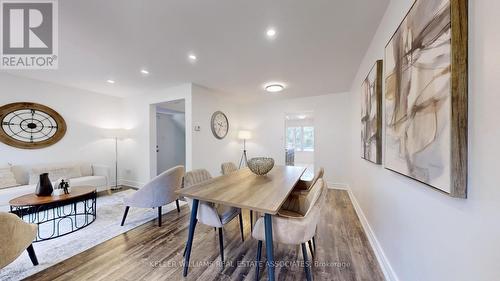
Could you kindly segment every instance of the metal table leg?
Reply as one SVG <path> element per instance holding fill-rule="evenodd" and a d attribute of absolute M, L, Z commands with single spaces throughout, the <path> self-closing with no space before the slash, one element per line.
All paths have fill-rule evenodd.
<path fill-rule="evenodd" d="M 190 257 L 193 239 L 194 235 L 195 227 L 197 223 L 197 212 L 199 204 L 199 200 L 195 199 L 193 199 L 193 203 L 191 213 L 189 230 L 188 239 L 186 247 L 185 261 L 184 268 L 183 276 L 186 277 L 188 272 Z"/>
<path fill-rule="evenodd" d="M 267 258 L 268 272 L 268 280 L 273 281 L 275 280 L 275 269 L 274 258 L 273 247 L 272 226 L 272 216 L 269 214 L 265 214 L 264 218 L 265 226 L 266 251 Z"/>

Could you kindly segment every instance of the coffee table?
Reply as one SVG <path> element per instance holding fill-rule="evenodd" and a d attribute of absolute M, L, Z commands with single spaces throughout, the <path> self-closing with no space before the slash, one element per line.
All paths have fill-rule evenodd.
<path fill-rule="evenodd" d="M 96 220 L 96 204 L 97 192 L 95 187 L 87 186 L 82 186 L 78 187 L 71 187 L 71 193 L 57 196 L 38 196 L 33 193 L 24 195 L 13 199 L 9 201 L 11 212 L 17 215 L 25 221 L 29 223 L 38 224 L 38 229 L 37 236 L 34 242 L 38 242 L 52 239 L 72 233 L 89 225 Z"/>

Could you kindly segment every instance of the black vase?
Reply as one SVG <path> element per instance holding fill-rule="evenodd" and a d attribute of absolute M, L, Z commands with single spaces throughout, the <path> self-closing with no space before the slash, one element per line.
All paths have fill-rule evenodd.
<path fill-rule="evenodd" d="M 53 191 L 53 187 L 51 182 L 49 178 L 49 174 L 48 173 L 44 173 L 40 175 L 40 178 L 36 188 L 35 194 L 38 196 L 49 196 L 51 195 Z"/>

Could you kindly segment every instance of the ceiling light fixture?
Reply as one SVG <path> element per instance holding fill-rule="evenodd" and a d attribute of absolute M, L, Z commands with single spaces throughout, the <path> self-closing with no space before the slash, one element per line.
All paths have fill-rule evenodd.
<path fill-rule="evenodd" d="M 149 71 L 145 69 L 141 69 L 140 72 L 144 75 L 149 75 Z"/>
<path fill-rule="evenodd" d="M 116 82 L 114 80 L 108 79 L 106 82 L 110 84 L 114 84 Z"/>
<path fill-rule="evenodd" d="M 273 83 L 265 86 L 265 89 L 267 92 L 274 93 L 280 92 L 284 90 L 285 86 L 281 84 L 277 83 Z"/>
<path fill-rule="evenodd" d="M 276 30 L 273 28 L 269 28 L 266 32 L 267 37 L 272 39 L 273 38 L 276 36 Z"/>
<path fill-rule="evenodd" d="M 193 54 L 189 54 L 188 56 L 189 60 L 193 62 L 197 60 L 197 56 Z"/>

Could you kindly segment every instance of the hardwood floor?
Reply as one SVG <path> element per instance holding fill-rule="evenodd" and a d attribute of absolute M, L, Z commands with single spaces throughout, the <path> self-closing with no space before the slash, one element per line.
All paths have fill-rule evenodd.
<path fill-rule="evenodd" d="M 251 238 L 248 211 L 244 210 L 245 224 L 245 242 L 241 242 L 237 219 L 227 225 L 224 230 L 225 259 L 226 264 L 223 270 L 220 263 L 218 243 L 218 234 L 212 228 L 199 224 L 196 229 L 191 259 L 191 265 L 187 279 L 182 277 L 183 251 L 188 232 L 189 214 L 188 206 L 183 206 L 180 213 L 173 211 L 163 216 L 163 227 L 158 227 L 155 220 L 138 227 L 92 248 L 28 278 L 27 280 L 154 280 L 255 280 L 255 261 L 257 246 L 257 241 Z M 323 212 L 316 239 L 317 251 L 312 269 L 315 280 L 336 280 L 340 281 L 355 280 L 384 280 L 383 275 L 346 191 L 329 190 L 326 207 Z M 299 246 L 279 245 L 275 243 L 275 260 L 284 262 L 276 268 L 276 280 L 306 280 L 302 265 L 302 254 Z M 260 280 L 267 280 L 267 270 L 261 268 Z M 265 261 L 265 249 L 263 251 L 263 261 Z"/>

